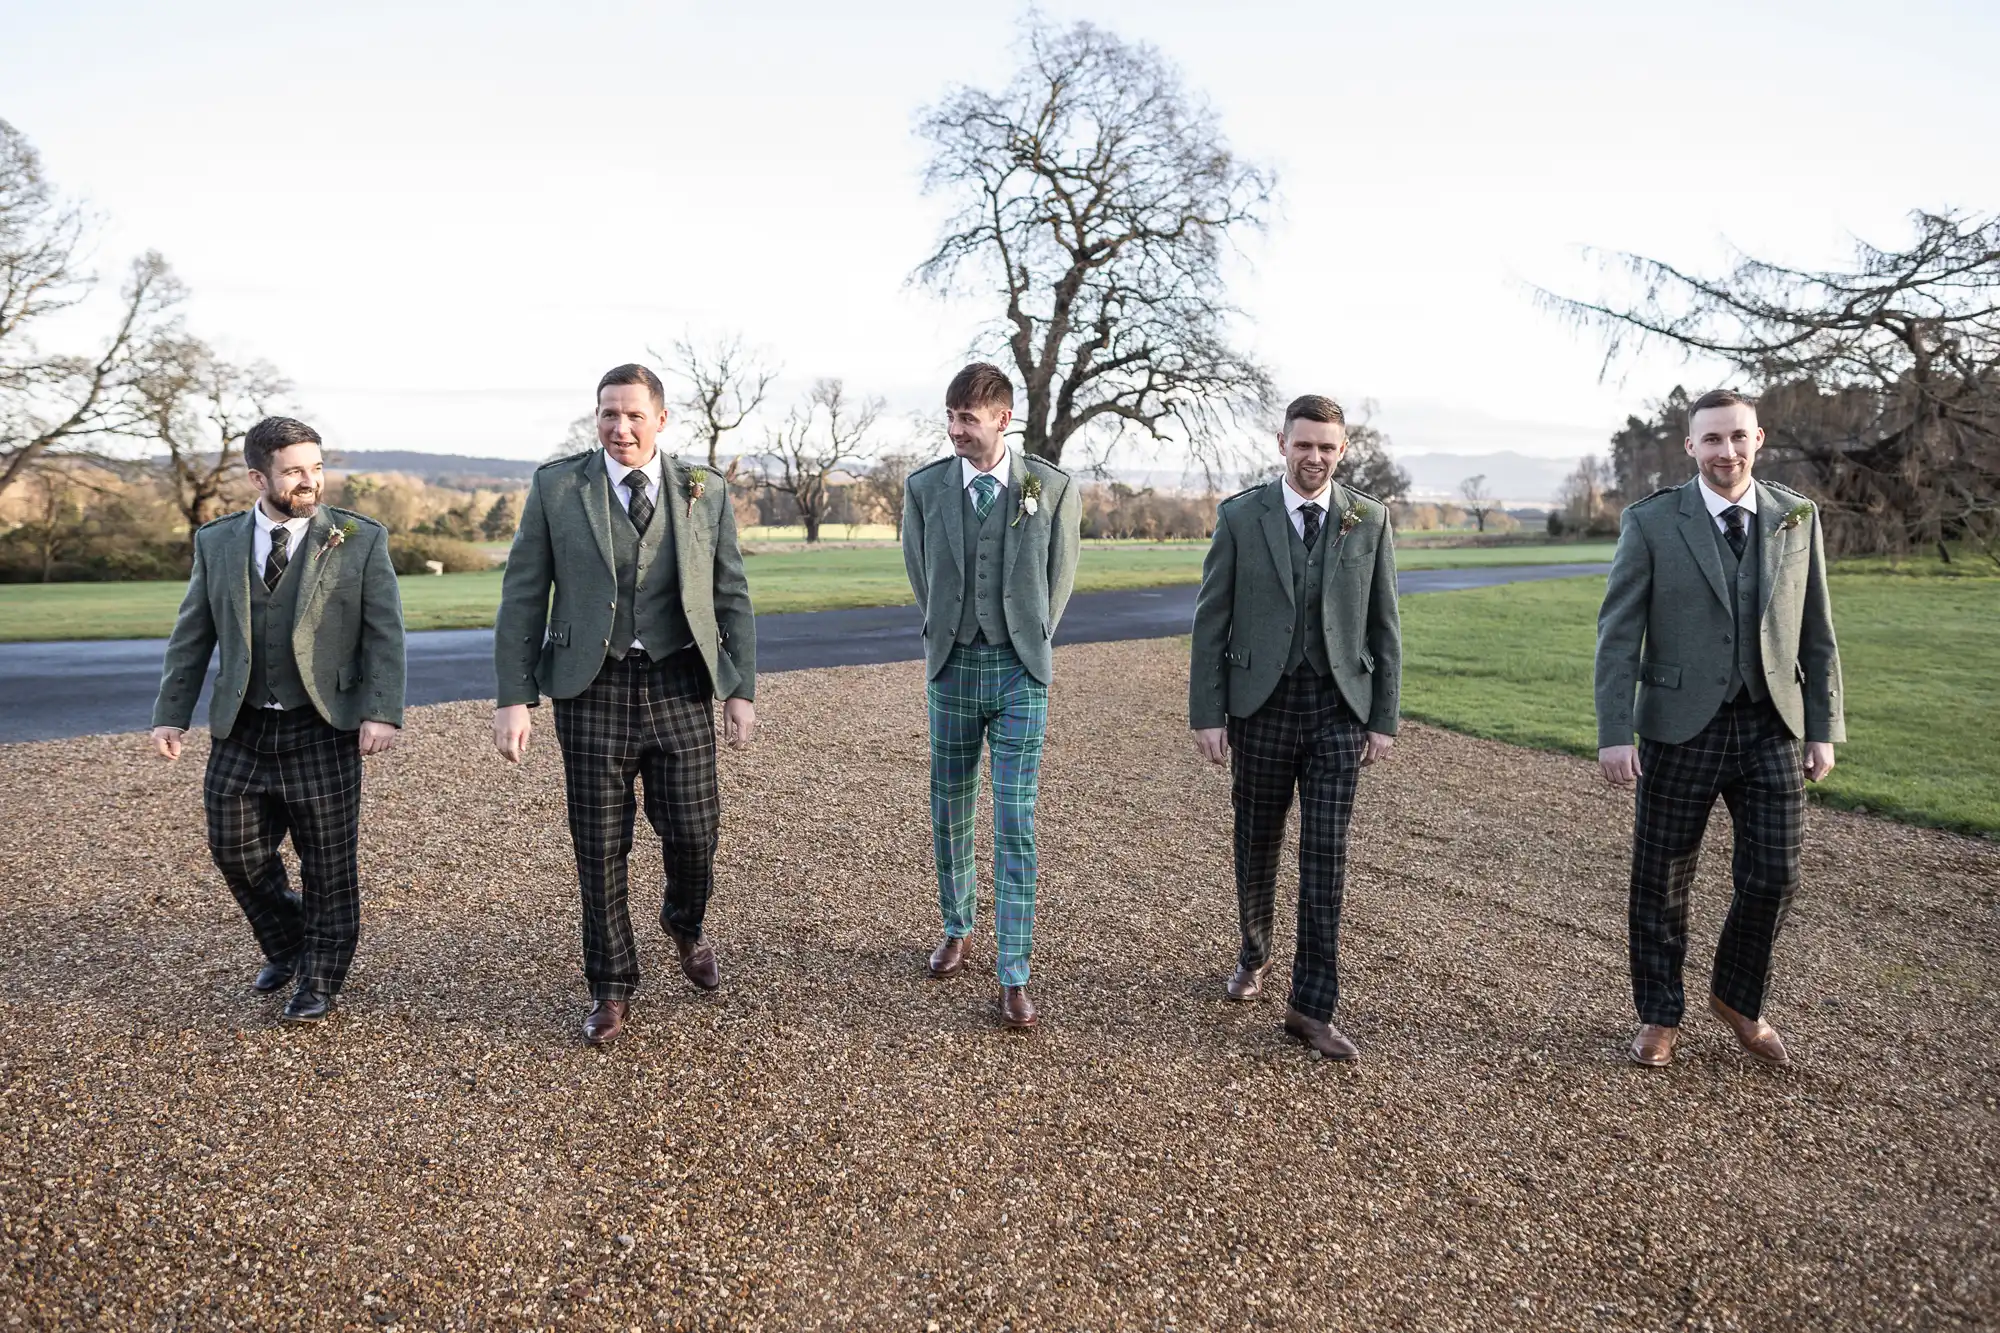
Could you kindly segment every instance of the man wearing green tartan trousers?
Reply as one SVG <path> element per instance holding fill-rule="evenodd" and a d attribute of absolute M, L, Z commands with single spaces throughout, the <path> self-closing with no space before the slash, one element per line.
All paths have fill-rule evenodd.
<path fill-rule="evenodd" d="M 1079 547 L 1080 498 L 1067 473 L 1008 446 L 1003 437 L 1012 417 L 1013 385 L 998 367 L 975 362 L 954 377 L 945 395 L 954 456 L 918 469 L 907 481 L 902 537 L 907 570 L 923 621 L 932 766 L 931 813 L 944 939 L 928 960 L 931 975 L 942 979 L 961 971 L 976 912 L 973 829 L 982 743 L 991 750 L 995 819 L 994 895 L 1001 1019 L 1008 1027 L 1032 1028 L 1036 1012 L 1027 994 L 1037 874 L 1033 823 L 1052 663 L 1051 639 L 1072 590 Z"/>

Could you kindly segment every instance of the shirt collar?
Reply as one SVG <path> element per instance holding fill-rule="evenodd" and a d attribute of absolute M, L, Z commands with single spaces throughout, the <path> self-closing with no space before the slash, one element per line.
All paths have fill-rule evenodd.
<path fill-rule="evenodd" d="M 603 455 L 610 480 L 614 490 L 622 486 L 627 475 L 635 469 L 647 477 L 649 484 L 649 493 L 657 499 L 660 492 L 663 454 L 657 449 L 648 463 L 637 469 L 627 467 L 614 458 L 605 450 Z"/>
<path fill-rule="evenodd" d="M 1011 473 L 1012 448 L 1004 452 L 1000 462 L 996 465 L 991 473 L 982 473 L 968 458 L 960 457 L 961 467 L 962 487 L 970 488 L 975 478 L 981 475 L 991 475 L 1002 490 L 1008 486 Z"/>
<path fill-rule="evenodd" d="M 310 521 L 310 517 L 294 517 L 281 522 L 271 519 L 259 501 L 253 507 L 254 520 L 258 531 L 267 536 L 274 528 L 282 526 L 287 529 L 293 539 L 299 537 Z"/>
<path fill-rule="evenodd" d="M 1305 496 L 1300 494 L 1290 486 L 1289 477 L 1281 479 L 1287 514 L 1296 513 L 1304 504 L 1313 503 L 1320 505 L 1323 511 L 1330 508 L 1332 497 L 1332 485 L 1331 478 L 1319 496 Z"/>
<path fill-rule="evenodd" d="M 1734 505 L 1753 515 L 1758 512 L 1758 498 L 1757 487 L 1754 481 L 1740 500 L 1732 501 L 1720 495 L 1711 488 L 1705 478 L 1698 475 L 1697 481 L 1705 504 L 1712 517 L 1720 519 L 1724 511 Z"/>

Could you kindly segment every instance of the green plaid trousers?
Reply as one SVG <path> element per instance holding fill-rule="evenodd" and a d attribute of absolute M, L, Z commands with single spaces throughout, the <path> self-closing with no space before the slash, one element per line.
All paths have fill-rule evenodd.
<path fill-rule="evenodd" d="M 927 685 L 932 768 L 931 797 L 934 850 L 940 905 L 947 935 L 960 939 L 973 933 L 978 885 L 974 869 L 974 813 L 983 741 L 990 749 L 995 818 L 994 904 L 999 979 L 1004 986 L 1025 985 L 1029 978 L 1036 890 L 1037 859 L 1033 823 L 1047 715 L 1047 686 L 1027 673 L 1011 646 L 980 643 L 956 646 L 940 674 Z"/>

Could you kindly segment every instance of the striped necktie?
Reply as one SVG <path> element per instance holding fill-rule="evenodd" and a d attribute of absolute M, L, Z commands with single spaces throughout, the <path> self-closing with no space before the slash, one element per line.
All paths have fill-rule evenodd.
<path fill-rule="evenodd" d="M 281 525 L 271 528 L 271 544 L 263 575 L 267 591 L 275 590 L 282 577 L 288 563 L 289 530 Z"/>

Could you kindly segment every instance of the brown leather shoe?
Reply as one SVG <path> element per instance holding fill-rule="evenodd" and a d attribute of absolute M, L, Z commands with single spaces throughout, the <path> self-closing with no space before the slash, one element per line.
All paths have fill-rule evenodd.
<path fill-rule="evenodd" d="M 1029 1029 L 1037 1023 L 1036 1009 L 1027 994 L 1025 986 L 1004 986 L 999 1005 L 1001 1018 L 1006 1027 L 1017 1029 Z"/>
<path fill-rule="evenodd" d="M 624 1000 L 600 1000 L 594 1002 L 583 1024 L 583 1035 L 588 1044 L 595 1046 L 601 1046 L 609 1043 L 621 1034 L 629 1003 Z"/>
<path fill-rule="evenodd" d="M 708 991 L 716 990 L 720 983 L 718 964 L 712 947 L 704 936 L 691 941 L 674 936 L 682 970 L 689 981 L 699 988 Z"/>
<path fill-rule="evenodd" d="M 966 937 L 953 937 L 947 936 L 929 957 L 928 970 L 932 977 L 941 979 L 953 975 L 963 968 L 966 949 Z"/>
<path fill-rule="evenodd" d="M 1679 1027 L 1650 1023 L 1641 1025 L 1629 1045 L 1628 1052 L 1633 1063 L 1650 1068 L 1665 1067 L 1671 1063 L 1679 1034 Z"/>
<path fill-rule="evenodd" d="M 1732 1031 L 1747 1054 L 1764 1064 L 1776 1067 L 1789 1067 L 1791 1062 L 1781 1037 L 1774 1027 L 1761 1017 L 1748 1018 L 1711 995 L 1710 1008 Z"/>
<path fill-rule="evenodd" d="M 1272 959 L 1256 969 L 1247 968 L 1239 963 L 1228 980 L 1226 987 L 1227 998 L 1232 1001 L 1241 1002 L 1254 1001 L 1262 997 L 1263 983 L 1273 965 Z"/>
<path fill-rule="evenodd" d="M 1358 1058 L 1358 1046 L 1329 1023 L 1309 1018 L 1288 1006 L 1284 1024 L 1285 1031 L 1302 1041 L 1326 1059 L 1337 1061 L 1352 1061 Z"/>

